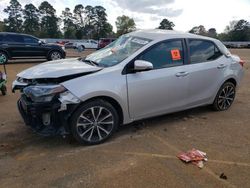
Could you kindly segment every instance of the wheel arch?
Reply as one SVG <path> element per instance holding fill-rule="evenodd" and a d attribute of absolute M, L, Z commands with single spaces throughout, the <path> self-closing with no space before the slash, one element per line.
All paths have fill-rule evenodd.
<path fill-rule="evenodd" d="M 2 52 L 6 54 L 8 58 L 11 58 L 10 53 L 9 55 L 8 51 L 1 49 L 0 48 L 0 52 Z"/>
<path fill-rule="evenodd" d="M 227 82 L 230 82 L 234 84 L 236 88 L 237 86 L 237 82 L 235 78 L 231 77 L 231 78 L 226 79 L 223 84 Z"/>

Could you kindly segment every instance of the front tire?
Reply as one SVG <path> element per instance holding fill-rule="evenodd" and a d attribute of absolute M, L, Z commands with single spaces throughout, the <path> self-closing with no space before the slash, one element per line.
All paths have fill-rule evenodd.
<path fill-rule="evenodd" d="M 227 82 L 223 84 L 217 94 L 213 104 L 213 109 L 217 111 L 224 111 L 229 109 L 234 101 L 236 92 L 236 88 L 234 84 L 230 82 Z"/>
<path fill-rule="evenodd" d="M 75 139 L 82 144 L 90 144 L 88 145 L 98 144 L 103 142 L 112 136 L 112 135 L 116 130 L 119 124 L 119 117 L 117 112 L 113 106 L 109 103 L 103 100 L 94 100 L 82 105 L 73 115 L 71 119 L 71 126 L 72 134 Z"/>

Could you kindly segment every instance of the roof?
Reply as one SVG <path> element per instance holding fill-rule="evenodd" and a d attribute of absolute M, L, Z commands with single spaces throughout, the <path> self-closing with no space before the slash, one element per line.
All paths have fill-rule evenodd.
<path fill-rule="evenodd" d="M 149 29 L 151 30 L 138 30 L 128 34 L 133 35 L 135 36 L 147 38 L 153 40 L 162 40 L 172 38 L 200 38 L 207 39 L 211 40 L 212 38 L 207 37 L 193 34 L 179 31 L 171 30 L 153 29 Z"/>
<path fill-rule="evenodd" d="M 226 47 L 218 40 L 213 38 L 193 34 L 179 31 L 169 30 L 155 29 L 152 29 L 148 30 L 139 30 L 129 33 L 129 35 L 138 36 L 136 37 L 141 37 L 153 40 L 165 40 L 173 38 L 184 38 L 201 39 L 208 40 L 212 41 L 219 47 L 223 54 L 227 55 L 230 54 L 230 53 Z"/>
<path fill-rule="evenodd" d="M 0 32 L 0 34 L 7 35 L 5 34 L 12 35 L 18 35 L 29 36 L 37 38 L 37 37 L 27 34 L 22 33 L 10 32 Z"/>

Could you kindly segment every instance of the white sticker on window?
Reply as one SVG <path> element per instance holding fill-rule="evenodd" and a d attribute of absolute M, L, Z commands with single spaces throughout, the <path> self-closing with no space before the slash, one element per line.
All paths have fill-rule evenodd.
<path fill-rule="evenodd" d="M 132 42 L 144 45 L 148 44 L 148 41 L 136 38 L 135 37 L 132 41 Z"/>

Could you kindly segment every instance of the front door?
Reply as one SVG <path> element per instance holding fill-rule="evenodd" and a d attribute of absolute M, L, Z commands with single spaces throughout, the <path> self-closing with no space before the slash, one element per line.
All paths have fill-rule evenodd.
<path fill-rule="evenodd" d="M 141 72 L 127 74 L 128 96 L 129 106 L 129 110 L 131 118 L 136 120 L 141 118 L 153 116 L 169 112 L 177 111 L 185 107 L 186 103 L 185 99 L 187 92 L 187 80 L 188 74 L 185 69 L 184 60 L 184 56 L 183 39 L 176 39 L 158 43 L 138 56 L 136 59 L 143 60 L 153 63 L 153 70 Z"/>

